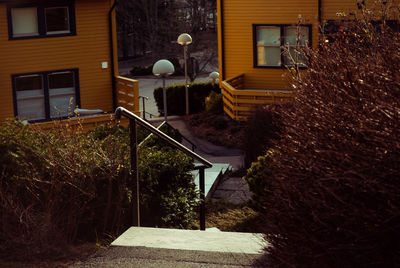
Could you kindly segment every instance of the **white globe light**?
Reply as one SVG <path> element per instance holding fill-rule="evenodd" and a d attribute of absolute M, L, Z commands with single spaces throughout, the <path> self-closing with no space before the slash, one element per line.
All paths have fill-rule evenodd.
<path fill-rule="evenodd" d="M 214 80 L 218 79 L 219 77 L 219 73 L 214 71 L 215 72 L 211 72 L 209 75 L 209 79 L 210 78 Z"/>
<path fill-rule="evenodd" d="M 153 66 L 153 67 L 152 71 L 155 76 L 159 76 L 164 77 L 168 76 L 174 73 L 174 67 L 172 63 L 170 61 L 166 60 L 163 59 L 156 62 Z"/>
<path fill-rule="evenodd" d="M 184 33 L 180 35 L 179 36 L 177 40 L 177 42 L 181 45 L 188 45 L 192 43 L 192 38 L 189 34 L 185 33 Z"/>

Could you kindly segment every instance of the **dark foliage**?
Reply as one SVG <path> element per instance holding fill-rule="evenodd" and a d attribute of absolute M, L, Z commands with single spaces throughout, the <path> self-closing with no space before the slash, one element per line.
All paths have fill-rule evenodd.
<path fill-rule="evenodd" d="M 189 109 L 191 114 L 197 113 L 205 110 L 205 98 L 209 95 L 211 91 L 216 91 L 221 90 L 210 83 L 194 83 L 189 86 Z M 181 115 L 185 114 L 185 84 L 174 84 L 166 87 L 167 95 L 167 101 L 168 115 Z M 164 105 L 163 104 L 163 91 L 162 87 L 154 89 L 154 97 L 157 104 L 158 109 L 162 114 Z"/>
<path fill-rule="evenodd" d="M 252 111 L 244 125 L 243 135 L 241 137 L 241 147 L 245 154 L 245 166 L 250 167 L 251 163 L 257 160 L 257 157 L 264 155 L 268 149 L 272 146 L 272 140 L 279 138 L 279 131 L 281 122 L 279 110 L 282 105 L 267 105 L 254 106 Z M 285 104 L 286 106 L 291 104 Z"/>
<path fill-rule="evenodd" d="M 11 121 L 0 126 L 0 258 L 18 258 L 26 260 L 33 258 L 56 258 L 64 254 L 70 244 L 79 241 L 95 241 L 106 236 L 116 236 L 131 225 L 132 214 L 132 181 L 130 171 L 129 135 L 127 129 L 120 127 L 101 126 L 86 134 L 74 134 L 71 129 L 62 127 L 46 132 Z M 162 142 L 153 137 L 139 151 L 139 164 L 141 192 L 142 219 L 145 226 L 188 227 L 194 219 L 194 211 L 197 206 L 197 195 L 190 170 L 194 167 L 192 161 L 182 153 L 164 147 Z M 139 127 L 138 137 L 142 141 L 148 133 Z M 179 140 L 179 132 L 173 135 Z"/>
<path fill-rule="evenodd" d="M 382 23 L 378 25 L 363 21 L 356 21 L 343 26 L 329 43 L 322 42 L 317 51 L 306 51 L 309 59 L 307 72 L 299 74 L 293 67 L 291 84 L 297 93 L 293 106 L 281 112 L 281 139 L 276 142 L 272 164 L 274 172 L 266 171 L 264 178 L 268 183 L 269 190 L 262 204 L 266 219 L 264 225 L 267 240 L 273 245 L 267 249 L 273 267 L 398 267 L 400 260 L 400 74 L 400 33 L 393 32 Z"/>

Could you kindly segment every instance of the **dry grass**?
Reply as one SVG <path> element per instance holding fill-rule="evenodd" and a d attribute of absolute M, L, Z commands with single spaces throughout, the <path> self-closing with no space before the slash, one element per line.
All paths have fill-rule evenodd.
<path fill-rule="evenodd" d="M 262 222 L 259 214 L 246 204 L 239 204 L 237 205 L 229 203 L 223 202 L 209 202 L 206 206 L 206 228 L 216 227 L 222 231 L 243 232 L 261 232 L 260 224 Z"/>

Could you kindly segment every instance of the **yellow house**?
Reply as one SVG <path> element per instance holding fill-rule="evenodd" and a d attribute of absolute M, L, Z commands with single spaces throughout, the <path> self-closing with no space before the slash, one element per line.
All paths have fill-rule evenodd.
<path fill-rule="evenodd" d="M 283 53 L 283 46 L 309 45 L 316 47 L 320 30 L 319 26 L 325 21 L 336 20 L 343 14 L 357 16 L 360 12 L 360 5 L 375 1 L 353 0 L 248 0 L 217 0 L 219 57 L 220 85 L 222 89 L 224 105 L 224 111 L 231 117 L 237 120 L 245 119 L 250 112 L 251 107 L 255 104 L 282 102 L 292 98 L 285 76 L 287 69 L 292 63 L 292 59 Z M 297 30 L 296 24 L 301 17 L 301 24 Z M 296 37 L 299 32 L 300 42 L 296 43 Z"/>
<path fill-rule="evenodd" d="M 75 108 L 113 112 L 117 106 L 124 106 L 133 112 L 138 112 L 138 82 L 118 76 L 116 28 L 115 21 L 115 0 L 31 0 L 27 1 L 15 0 L 0 0 L 0 121 L 17 116 L 22 120 L 33 122 L 51 121 L 53 119 L 69 117 Z"/>

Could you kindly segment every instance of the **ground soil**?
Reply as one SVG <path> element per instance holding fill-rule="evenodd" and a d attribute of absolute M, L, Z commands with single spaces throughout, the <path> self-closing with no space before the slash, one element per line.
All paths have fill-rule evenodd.
<path fill-rule="evenodd" d="M 16 268 L 14 267 L 23 268 L 43 268 L 68 267 L 72 264 L 84 260 L 89 256 L 101 250 L 103 250 L 106 248 L 95 244 L 96 243 L 85 243 L 80 245 L 70 246 L 64 256 L 58 257 L 50 256 L 47 258 L 27 260 L 20 259 L 16 260 L 15 259 L 7 260 L 0 260 L 0 267 L 5 268 Z"/>
<path fill-rule="evenodd" d="M 186 116 L 185 119 L 188 126 L 194 134 L 198 137 L 206 140 L 214 144 L 234 148 L 240 149 L 241 146 L 240 141 L 243 134 L 243 123 L 238 122 L 230 118 L 223 114 L 217 115 L 204 112 L 198 114 L 190 115 Z"/>

